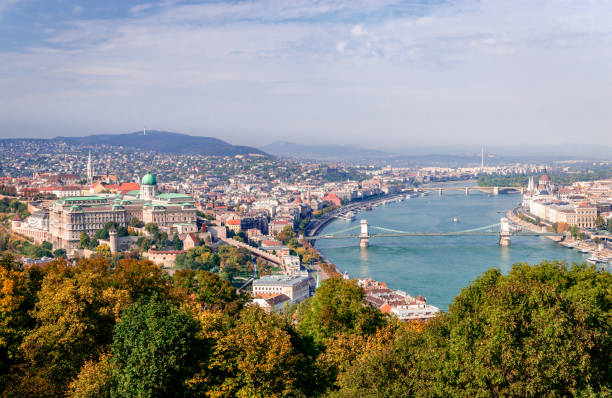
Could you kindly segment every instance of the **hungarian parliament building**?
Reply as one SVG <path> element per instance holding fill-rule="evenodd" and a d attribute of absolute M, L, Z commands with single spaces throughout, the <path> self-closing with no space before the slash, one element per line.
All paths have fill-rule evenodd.
<path fill-rule="evenodd" d="M 48 210 L 44 209 L 31 215 L 26 221 L 13 220 L 12 228 L 15 232 L 31 237 L 37 242 L 48 241 L 52 243 L 54 249 L 62 248 L 68 251 L 78 249 L 80 242 L 80 237 L 83 232 L 92 237 L 109 222 L 113 222 L 120 226 L 128 227 L 133 219 L 137 219 L 145 223 L 155 223 L 163 230 L 169 233 L 175 233 L 182 234 L 197 231 L 195 202 L 191 196 L 177 193 L 158 193 L 156 177 L 151 174 L 146 174 L 141 181 L 140 189 L 128 192 L 123 195 L 101 195 L 64 197 L 54 202 Z"/>

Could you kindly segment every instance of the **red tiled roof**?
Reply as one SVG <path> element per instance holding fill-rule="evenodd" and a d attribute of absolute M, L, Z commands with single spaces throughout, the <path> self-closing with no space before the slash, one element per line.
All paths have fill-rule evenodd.
<path fill-rule="evenodd" d="M 138 190 L 140 189 L 140 185 L 138 183 L 132 182 L 128 182 L 130 183 L 123 183 L 119 186 L 119 190 L 124 191 Z"/>
<path fill-rule="evenodd" d="M 262 242 L 262 246 L 281 246 L 282 244 L 283 243 L 279 241 L 269 240 L 263 240 Z"/>

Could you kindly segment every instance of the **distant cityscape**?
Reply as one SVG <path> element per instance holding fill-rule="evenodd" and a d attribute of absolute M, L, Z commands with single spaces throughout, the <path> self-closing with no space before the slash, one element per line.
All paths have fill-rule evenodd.
<path fill-rule="evenodd" d="M 612 180 L 579 181 L 566 185 L 554 184 L 549 173 L 570 176 L 584 171 L 584 163 L 486 165 L 484 147 L 478 167 L 429 167 L 407 168 L 364 166 L 282 159 L 260 154 L 240 154 L 232 156 L 215 156 L 168 154 L 113 147 L 94 147 L 82 144 L 70 145 L 47 141 L 4 141 L 0 188 L 4 196 L 20 198 L 27 204 L 27 212 L 15 215 L 10 222 L 10 231 L 26 240 L 25 245 L 51 245 L 45 256 L 24 256 L 25 263 L 39 263 L 52 260 L 53 254 L 73 258 L 103 254 L 119 258 L 128 255 L 149 259 L 170 273 L 193 265 L 187 260 L 203 246 L 212 253 L 224 246 L 233 247 L 252 258 L 229 272 L 220 262 L 208 268 L 223 275 L 237 287 L 251 290 L 254 302 L 270 311 L 281 311 L 285 304 L 299 302 L 310 296 L 321 281 L 338 273 L 302 236 L 316 231 L 334 217 L 354 217 L 354 213 L 338 211 L 351 203 L 366 203 L 399 194 L 409 195 L 433 184 L 458 181 L 482 185 L 514 186 L 523 194 L 522 205 L 508 214 L 512 222 L 527 229 L 567 234 L 564 245 L 592 253 L 591 262 L 612 262 L 612 253 L 607 246 L 611 221 Z M 390 291 L 383 282 L 363 280 L 367 302 L 383 311 L 396 314 L 401 320 L 433 318 L 438 311 L 416 292 L 407 293 Z M 606 163 L 600 163 L 597 170 L 611 170 Z"/>

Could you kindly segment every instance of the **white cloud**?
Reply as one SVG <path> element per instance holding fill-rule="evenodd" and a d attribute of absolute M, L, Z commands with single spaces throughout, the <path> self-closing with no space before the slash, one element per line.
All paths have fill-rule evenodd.
<path fill-rule="evenodd" d="M 291 135 L 318 143 L 326 141 L 405 145 L 415 142 L 463 142 L 470 141 L 503 143 L 511 137 L 517 143 L 548 142 L 552 139 L 579 140 L 589 139 L 612 144 L 606 128 L 612 123 L 612 116 L 603 105 L 612 102 L 608 76 L 612 61 L 610 24 L 612 5 L 592 2 L 581 6 L 567 0 L 555 1 L 555 6 L 524 0 L 459 1 L 409 13 L 392 14 L 400 2 L 332 0 L 279 2 L 273 0 L 230 4 L 214 3 L 160 7 L 126 20 L 74 21 L 70 30 L 51 31 L 45 46 L 0 54 L 0 119 L 17 126 L 20 120 L 39 120 L 47 126 L 79 126 L 63 133 L 81 133 L 84 125 L 95 131 L 125 131 L 141 125 L 222 136 L 236 142 L 259 144 Z"/>
<path fill-rule="evenodd" d="M 367 34 L 367 32 L 364 28 L 363 24 L 357 24 L 359 25 L 355 25 L 351 30 L 351 34 L 356 37 L 362 36 L 366 34 Z"/>
<path fill-rule="evenodd" d="M 145 3 L 137 5 L 136 5 L 130 8 L 130 12 L 134 14 L 137 14 L 145 10 L 149 9 L 154 5 L 151 3 Z"/>

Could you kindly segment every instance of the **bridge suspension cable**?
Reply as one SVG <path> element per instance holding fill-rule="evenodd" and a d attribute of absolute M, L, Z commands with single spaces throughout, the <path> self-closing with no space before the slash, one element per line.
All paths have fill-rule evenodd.
<path fill-rule="evenodd" d="M 496 223 L 491 225 L 480 227 L 472 229 L 459 231 L 457 232 L 473 232 L 482 231 L 486 230 L 500 227 L 500 223 Z"/>
<path fill-rule="evenodd" d="M 475 232 L 488 230 L 494 228 L 498 227 L 501 225 L 499 223 L 486 226 L 471 229 L 458 231 L 452 231 L 453 234 L 457 234 Z M 383 227 L 375 226 L 371 225 L 370 228 L 372 228 L 386 231 L 395 233 L 410 234 L 415 232 L 397 230 Z"/>
<path fill-rule="evenodd" d="M 357 225 L 344 229 L 336 231 L 326 234 L 324 235 L 336 235 L 354 230 L 356 230 L 360 228 L 360 225 Z"/>
<path fill-rule="evenodd" d="M 407 231 L 396 230 L 388 228 L 376 226 L 371 225 L 371 226 L 368 227 L 372 228 L 387 231 L 397 233 L 409 233 L 411 232 Z"/>

